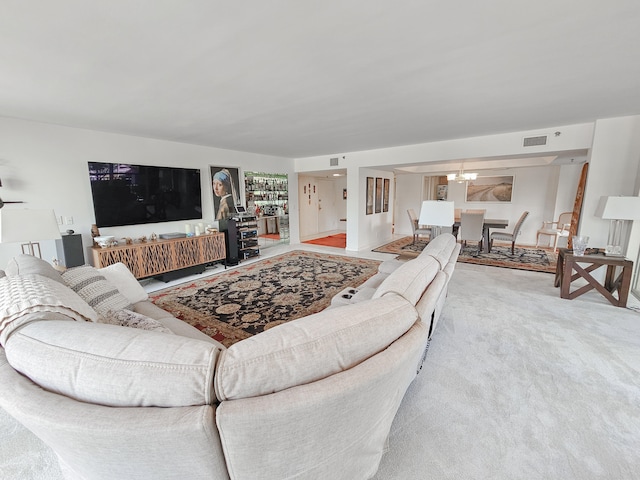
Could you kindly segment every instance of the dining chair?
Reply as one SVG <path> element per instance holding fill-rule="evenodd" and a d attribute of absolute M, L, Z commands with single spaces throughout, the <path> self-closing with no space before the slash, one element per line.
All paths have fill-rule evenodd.
<path fill-rule="evenodd" d="M 467 240 L 468 241 L 478 242 L 478 254 L 482 250 L 483 240 L 484 212 L 474 213 L 462 212 L 460 219 L 460 226 L 458 232 L 458 237 L 462 244 L 466 245 Z"/>
<path fill-rule="evenodd" d="M 514 229 L 511 233 L 503 232 L 495 232 L 491 233 L 489 243 L 489 251 L 490 253 L 493 246 L 494 240 L 498 240 L 511 241 L 511 254 L 514 255 L 516 237 L 520 232 L 522 225 L 529 214 L 529 212 L 525 210 L 515 225 Z"/>
<path fill-rule="evenodd" d="M 568 238 L 571 224 L 572 212 L 565 212 L 560 214 L 557 221 L 543 221 L 543 226 L 537 231 L 536 244 L 537 248 L 539 244 L 540 235 L 554 236 L 554 252 L 557 252 L 558 240 L 563 237 Z"/>
<path fill-rule="evenodd" d="M 477 214 L 478 213 L 486 214 L 486 209 L 467 209 L 466 208 L 465 213 L 473 213 Z"/>
<path fill-rule="evenodd" d="M 420 235 L 427 235 L 431 236 L 431 228 L 426 227 L 418 225 L 418 218 L 414 210 L 415 209 L 408 209 L 407 212 L 409 216 L 412 229 L 413 233 L 413 239 L 412 244 L 414 244 Z"/>

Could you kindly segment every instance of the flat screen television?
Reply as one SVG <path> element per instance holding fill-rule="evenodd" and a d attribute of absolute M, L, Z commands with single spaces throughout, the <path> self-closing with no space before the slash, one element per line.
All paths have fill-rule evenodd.
<path fill-rule="evenodd" d="M 108 227 L 198 219 L 202 219 L 202 205 L 200 175 L 199 169 L 96 162 L 88 162 L 96 225 L 100 227 Z"/>

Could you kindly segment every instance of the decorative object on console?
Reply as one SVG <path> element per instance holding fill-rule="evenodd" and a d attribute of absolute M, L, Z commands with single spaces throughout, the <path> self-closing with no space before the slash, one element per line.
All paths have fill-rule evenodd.
<path fill-rule="evenodd" d="M 422 202 L 418 223 L 420 225 L 427 225 L 431 227 L 431 238 L 434 238 L 441 233 L 441 227 L 452 227 L 455 220 L 455 215 L 454 202 L 450 201 L 435 201 L 429 200 Z"/>
<path fill-rule="evenodd" d="M 93 238 L 95 245 L 104 248 L 110 247 L 116 245 L 117 245 L 117 241 L 115 240 L 115 236 L 98 236 Z"/>
<path fill-rule="evenodd" d="M 630 223 L 629 221 L 640 219 L 640 197 L 626 196 L 602 196 L 595 213 L 596 216 L 610 221 L 609 233 L 605 251 L 605 255 L 610 256 L 625 256 L 627 230 Z"/>
<path fill-rule="evenodd" d="M 59 230 L 54 211 L 50 210 L 20 209 L 2 209 L 0 212 L 0 243 L 9 243 L 26 242 L 21 245 L 23 253 L 27 253 L 35 257 L 36 247 L 38 252 L 37 257 L 42 258 L 40 246 L 37 240 L 49 240 L 60 239 L 61 235 Z"/>

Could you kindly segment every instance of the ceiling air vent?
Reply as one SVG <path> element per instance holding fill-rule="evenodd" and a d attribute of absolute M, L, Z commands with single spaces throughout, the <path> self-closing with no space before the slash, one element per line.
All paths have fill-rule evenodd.
<path fill-rule="evenodd" d="M 529 137 L 525 137 L 524 140 L 523 145 L 524 147 L 535 146 L 542 146 L 547 144 L 547 135 L 541 135 L 543 136 Z"/>
<path fill-rule="evenodd" d="M 330 166 L 338 166 L 339 157 L 334 157 L 334 158 L 330 158 Z"/>

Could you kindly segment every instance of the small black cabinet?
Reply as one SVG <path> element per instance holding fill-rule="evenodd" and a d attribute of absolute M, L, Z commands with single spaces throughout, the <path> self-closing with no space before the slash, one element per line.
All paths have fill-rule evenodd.
<path fill-rule="evenodd" d="M 237 265 L 240 261 L 260 255 L 258 243 L 258 228 L 257 221 L 255 216 L 237 216 L 229 219 L 219 220 L 219 230 L 225 233 L 226 253 L 226 263 L 229 265 Z"/>
<path fill-rule="evenodd" d="M 61 238 L 56 240 L 56 248 L 59 263 L 68 268 L 83 265 L 85 264 L 81 234 L 62 234 Z"/>

